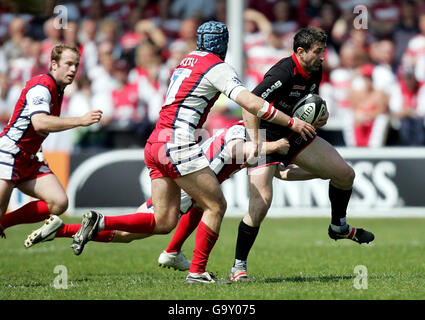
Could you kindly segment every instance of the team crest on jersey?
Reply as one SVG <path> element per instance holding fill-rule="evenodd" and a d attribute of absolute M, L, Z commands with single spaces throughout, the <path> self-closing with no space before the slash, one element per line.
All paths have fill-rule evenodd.
<path fill-rule="evenodd" d="M 313 84 L 310 88 L 310 92 L 313 92 L 316 87 L 316 84 Z"/>
<path fill-rule="evenodd" d="M 35 97 L 34 96 L 32 103 L 33 101 L 33 105 L 38 105 L 43 104 L 45 100 L 44 99 L 43 97 L 39 96 Z"/>

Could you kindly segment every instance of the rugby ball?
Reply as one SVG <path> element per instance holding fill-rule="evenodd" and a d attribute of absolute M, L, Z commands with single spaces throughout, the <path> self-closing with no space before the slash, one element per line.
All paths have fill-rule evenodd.
<path fill-rule="evenodd" d="M 308 94 L 297 102 L 297 103 L 293 109 L 292 117 L 295 117 L 300 119 L 311 124 L 318 120 L 321 116 L 325 114 L 326 109 L 326 105 L 323 99 L 319 95 L 315 94 Z"/>

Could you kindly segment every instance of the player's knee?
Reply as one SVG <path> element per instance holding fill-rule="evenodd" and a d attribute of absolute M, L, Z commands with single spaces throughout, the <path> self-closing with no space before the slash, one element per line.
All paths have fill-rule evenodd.
<path fill-rule="evenodd" d="M 165 216 L 155 217 L 155 228 L 156 234 L 167 234 L 171 232 L 176 226 L 178 221 L 178 215 L 177 213 L 175 214 L 169 214 Z"/>
<path fill-rule="evenodd" d="M 354 169 L 350 166 L 347 165 L 342 176 L 343 178 L 343 183 L 347 186 L 352 186 L 354 182 L 355 177 L 355 173 Z"/>
<path fill-rule="evenodd" d="M 209 214 L 215 215 L 223 217 L 226 211 L 227 207 L 227 203 L 224 197 L 225 196 L 219 196 L 209 201 L 204 204 L 202 208 L 204 212 L 209 212 Z"/>
<path fill-rule="evenodd" d="M 47 202 L 49 207 L 50 213 L 56 215 L 60 215 L 65 212 L 68 208 L 69 202 L 68 203 L 68 198 L 65 196 L 61 196 L 63 197 L 58 197 L 55 199 L 49 202 Z"/>
<path fill-rule="evenodd" d="M 354 169 L 351 166 L 347 165 L 345 167 L 340 170 L 338 176 L 331 179 L 333 183 L 341 187 L 342 188 L 347 188 L 352 187 L 355 177 L 355 173 Z"/>
<path fill-rule="evenodd" d="M 221 216 L 225 216 L 224 215 L 227 209 L 227 202 L 225 198 L 223 197 L 222 197 L 218 200 L 216 210 Z"/>

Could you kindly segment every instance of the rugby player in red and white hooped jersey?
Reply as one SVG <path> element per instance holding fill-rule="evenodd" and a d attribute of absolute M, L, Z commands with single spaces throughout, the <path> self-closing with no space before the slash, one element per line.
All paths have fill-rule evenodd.
<path fill-rule="evenodd" d="M 74 237 L 73 247 L 79 249 L 99 231 L 106 230 L 118 230 L 136 233 L 153 234 L 167 234 L 176 226 L 180 209 L 180 189 L 184 190 L 197 202 L 204 212 L 196 237 L 194 255 L 186 283 L 208 283 L 218 281 L 205 270 L 209 255 L 217 239 L 222 219 L 226 209 L 226 202 L 216 177 L 209 167 L 209 163 L 197 141 L 197 129 L 201 128 L 211 108 L 221 92 L 242 106 L 243 109 L 263 119 L 291 129 L 306 139 L 315 135 L 315 130 L 313 126 L 299 119 L 295 119 L 279 111 L 271 104 L 253 94 L 242 85 L 235 72 L 224 60 L 227 49 L 228 33 L 226 24 L 210 21 L 200 26 L 197 31 L 197 51 L 192 52 L 181 62 L 172 75 L 164 106 L 161 110 L 158 122 L 145 147 L 145 162 L 150 171 L 152 182 L 152 197 L 155 213 L 140 213 L 110 217 L 105 217 L 93 211 L 84 214 L 82 227 Z M 258 146 L 258 130 L 253 135 L 253 143 Z"/>
<path fill-rule="evenodd" d="M 201 146 L 204 153 L 209 162 L 209 166 L 216 176 L 220 184 L 231 177 L 235 173 L 241 169 L 240 161 L 246 158 L 255 146 L 251 141 L 247 141 L 247 136 L 245 127 L 243 121 L 238 121 L 225 128 L 219 130 L 212 136 L 203 142 Z M 173 268 L 177 270 L 185 271 L 189 269 L 191 263 L 186 258 L 181 250 L 184 243 L 198 225 L 202 217 L 203 211 L 184 190 L 181 190 L 180 212 L 181 217 L 171 240 L 167 247 L 160 255 L 158 259 L 159 265 Z M 150 234 L 132 233 L 121 231 L 109 230 L 99 232 L 91 241 L 100 242 L 128 243 L 134 240 L 142 239 L 150 236 Z M 281 165 L 276 172 L 276 178 L 289 181 L 313 179 L 317 177 L 306 171 L 294 165 L 286 166 Z M 278 153 L 288 157 L 289 141 L 284 138 L 276 141 L 264 142 L 261 145 L 260 154 L 265 154 Z M 71 238 L 80 228 L 82 224 L 64 224 L 61 228 L 56 231 L 55 238 Z M 137 212 L 149 212 L 154 213 L 152 198 L 150 198 L 138 208 Z M 80 247 L 75 253 L 77 255 L 81 254 L 84 247 Z"/>
<path fill-rule="evenodd" d="M 67 209 L 68 201 L 65 191 L 57 178 L 45 163 L 40 160 L 37 155 L 42 143 L 50 132 L 57 132 L 80 126 L 87 126 L 99 122 L 103 113 L 99 110 L 88 112 L 81 117 L 61 118 L 60 114 L 64 88 L 72 83 L 78 69 L 80 54 L 76 47 L 59 44 L 52 49 L 51 56 L 51 64 L 49 73 L 36 76 L 29 80 L 22 92 L 7 126 L 0 135 L 0 233 L 4 234 L 4 229 L 18 224 L 38 222 L 48 218 L 47 223 L 51 223 L 50 215 L 60 215 Z M 20 208 L 5 215 L 13 188 L 17 188 L 24 193 L 40 200 L 32 201 Z M 41 235 L 33 234 L 33 241 L 38 241 L 39 237 L 49 238 L 46 234 Z"/>

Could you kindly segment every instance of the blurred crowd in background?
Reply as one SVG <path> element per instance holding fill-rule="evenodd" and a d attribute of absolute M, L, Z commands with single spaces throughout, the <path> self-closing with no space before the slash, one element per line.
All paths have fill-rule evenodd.
<path fill-rule="evenodd" d="M 58 134 L 50 148 L 61 148 L 76 152 L 90 148 L 122 148 L 143 147 L 156 122 L 163 103 L 171 73 L 185 55 L 196 48 L 196 31 L 198 26 L 208 20 L 226 21 L 226 0 L 104 0 L 58 1 L 42 1 L 42 11 L 35 14 L 19 6 L 19 1 L 0 1 L 0 128 L 7 124 L 20 93 L 26 82 L 34 75 L 48 72 L 51 48 L 58 42 L 76 44 L 81 52 L 80 68 L 74 83 L 66 88 L 62 109 L 62 116 L 78 116 L 91 109 L 102 109 L 105 114 L 101 124 Z M 329 34 L 320 93 L 326 101 L 331 116 L 327 126 L 319 133 L 336 146 L 378 147 L 385 146 L 425 146 L 424 121 L 425 107 L 425 1 L 322 0 L 247 0 L 244 15 L 244 36 L 245 70 L 241 77 L 248 88 L 253 89 L 262 79 L 265 72 L 279 60 L 292 54 L 292 37 L 298 29 L 307 25 L 320 27 Z M 214 107 L 206 124 L 208 130 L 222 127 L 241 116 L 240 108 L 222 95 Z M 356 26 L 361 13 L 353 8 L 360 5 L 367 9 L 367 18 L 361 21 L 366 28 Z M 58 26 L 57 8 L 66 8 L 66 25 Z"/>

